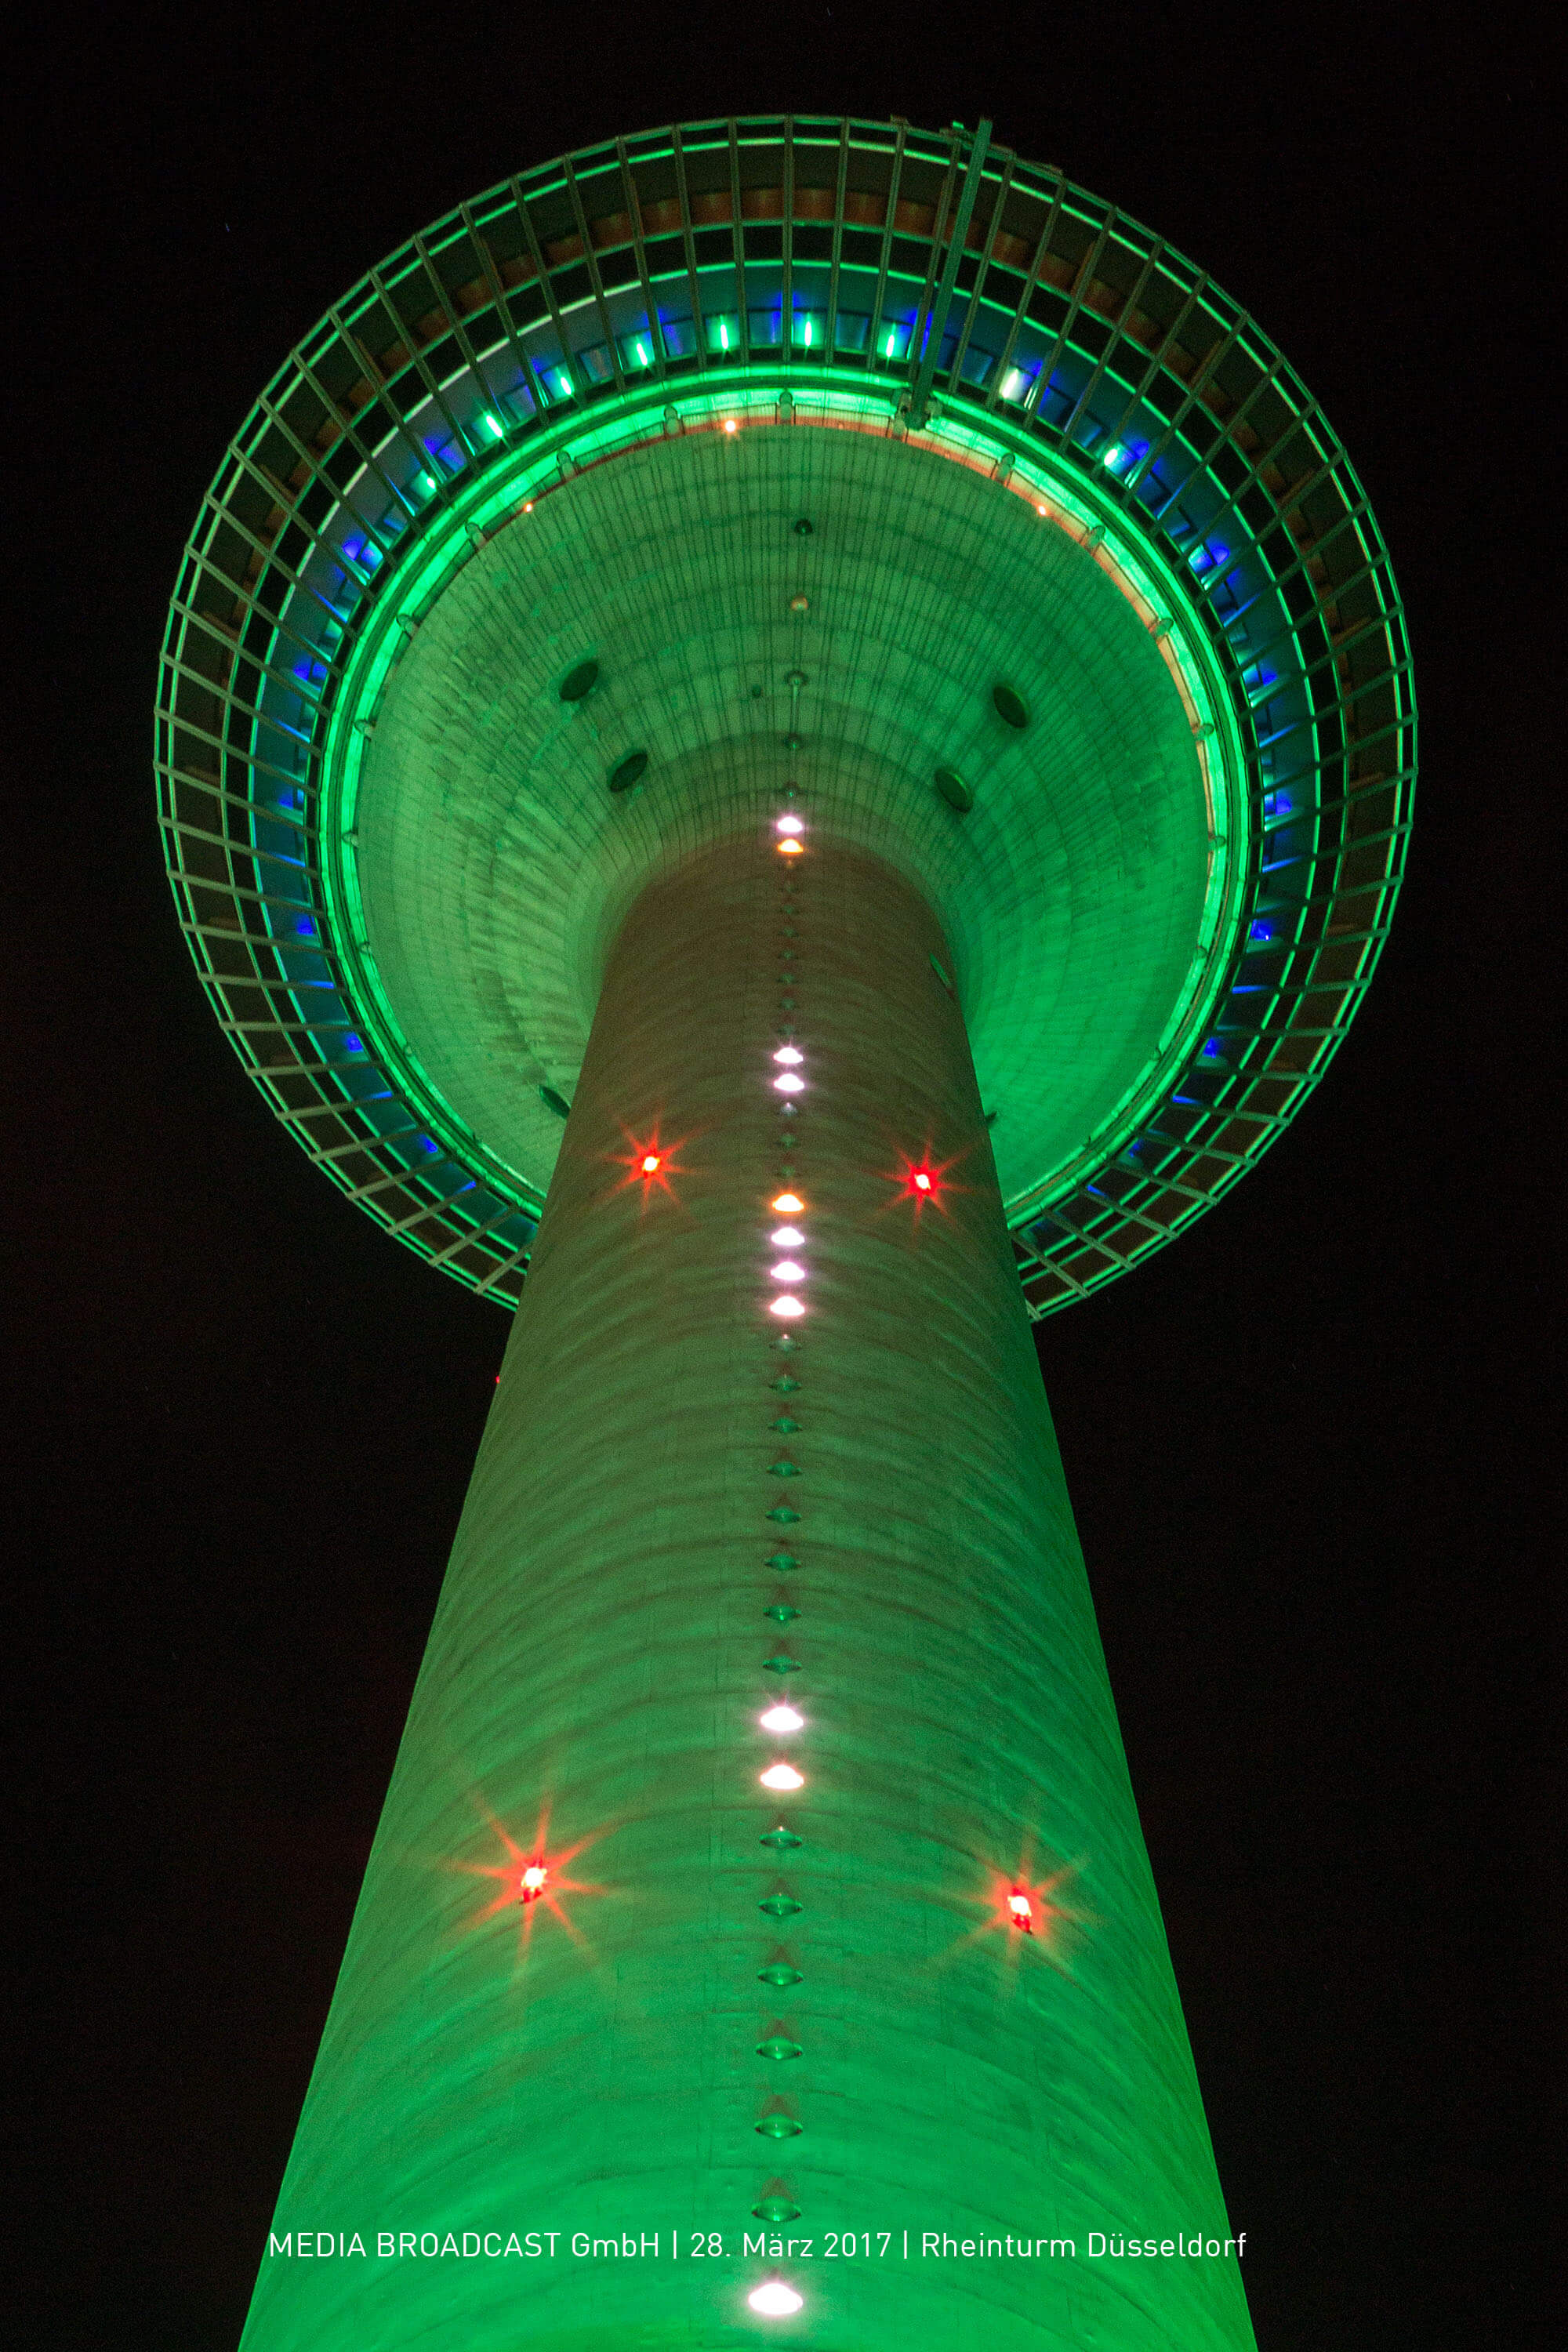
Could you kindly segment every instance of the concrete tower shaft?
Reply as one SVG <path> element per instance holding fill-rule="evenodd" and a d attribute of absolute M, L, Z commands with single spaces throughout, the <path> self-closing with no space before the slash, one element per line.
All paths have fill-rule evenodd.
<path fill-rule="evenodd" d="M 804 850 L 788 856 L 766 820 L 661 877 L 637 901 L 611 952 L 579 1085 L 279 2205 L 275 2231 L 361 2231 L 368 2258 L 264 2263 L 246 2352 L 742 2345 L 760 2333 L 745 2292 L 778 2273 L 806 2297 L 789 2340 L 824 2347 L 1250 2347 L 1235 2263 L 1090 2259 L 1089 2232 L 1225 2240 L 1224 2211 L 944 940 L 910 884 L 863 848 L 817 835 L 803 802 Z M 375 2234 L 517 2231 L 660 2238 L 658 2256 L 425 2255 L 377 2259 Z M 774 2234 L 814 2241 L 804 2262 L 693 2260 L 690 2232 Z M 922 2258 L 922 2234 L 1076 2242 L 1076 2255 Z M 825 2261 L 827 2231 L 892 2231 L 887 2259 Z M 804 1784 L 774 1794 L 760 1775 L 784 1760 Z M 783 1700 L 804 1720 L 776 1734 L 759 1724 Z M 1014 1891 L 1028 1894 L 1034 1934 L 1008 1925 Z M 519 1900 L 528 1864 L 547 1873 L 537 1901 Z"/>

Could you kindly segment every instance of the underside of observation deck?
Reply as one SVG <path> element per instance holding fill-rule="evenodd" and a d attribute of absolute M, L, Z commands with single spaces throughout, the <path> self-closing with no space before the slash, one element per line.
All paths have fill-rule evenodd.
<path fill-rule="evenodd" d="M 333 873 L 345 860 L 344 782 L 394 662 L 468 556 L 577 471 L 656 434 L 855 412 L 862 425 L 1055 498 L 1090 533 L 1121 536 L 1170 587 L 1166 619 L 1195 634 L 1224 684 L 1214 730 L 1240 744 L 1249 841 L 1247 893 L 1207 1024 L 1130 1133 L 1107 1129 L 1104 1153 L 1034 1172 L 1007 1212 L 1031 1313 L 1069 1303 L 1162 1246 L 1240 1176 L 1310 1095 L 1373 975 L 1402 869 L 1414 780 L 1414 704 L 1399 599 L 1369 504 L 1321 411 L 1268 338 L 1195 268 L 1112 207 L 986 140 L 805 117 L 696 124 L 593 148 L 489 190 L 389 257 L 308 336 L 237 436 L 192 538 L 166 638 L 156 747 L 165 839 L 180 915 L 214 1005 L 256 1082 L 314 1160 L 380 1223 L 463 1281 L 507 1303 L 523 1280 L 542 1195 L 501 1144 L 464 1120 L 370 987 Z"/>

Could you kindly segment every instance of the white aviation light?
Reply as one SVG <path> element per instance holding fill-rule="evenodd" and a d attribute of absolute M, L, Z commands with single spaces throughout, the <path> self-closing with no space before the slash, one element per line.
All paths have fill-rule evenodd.
<path fill-rule="evenodd" d="M 779 1733 L 792 1732 L 804 1727 L 805 1718 L 788 1704 L 781 1703 L 769 1708 L 759 1719 L 761 1727 L 771 1732 Z"/>
<path fill-rule="evenodd" d="M 754 2289 L 747 2298 L 750 2308 L 765 2317 L 792 2315 L 802 2308 L 804 2299 L 797 2292 L 780 2282 L 770 2282 Z"/>

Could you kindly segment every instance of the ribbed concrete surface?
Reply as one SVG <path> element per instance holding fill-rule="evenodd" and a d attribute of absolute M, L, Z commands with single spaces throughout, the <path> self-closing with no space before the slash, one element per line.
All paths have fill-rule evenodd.
<path fill-rule="evenodd" d="M 1087 2258 L 1088 2232 L 1226 2236 L 1226 2221 L 1045 1400 L 1015 1276 L 960 1011 L 931 967 L 950 952 L 910 887 L 864 852 L 812 836 L 793 892 L 764 822 L 655 885 L 636 906 L 612 955 L 578 1091 L 281 2200 L 277 2230 L 660 2232 L 660 2259 L 269 2260 L 245 2337 L 247 2352 L 736 2346 L 771 2337 L 839 2352 L 1086 2346 L 1238 2352 L 1253 2341 L 1233 2263 Z M 767 1206 L 786 1165 L 806 1206 L 807 1309 L 794 1352 L 778 1350 Z M 783 2183 L 811 2260 L 668 2260 L 669 2231 L 719 2231 L 736 2254 L 760 2194 Z M 1078 2241 L 1077 2259 L 902 2261 L 903 2230 Z M 542 1822 L 560 1909 L 497 1903 Z M 771 1055 L 788 1024 L 806 1059 L 799 1118 L 780 1118 Z M 798 2319 L 759 2321 L 743 2296 L 772 2268 L 807 2296 Z M 1033 1943 L 998 1923 L 1014 1878 L 1048 1892 Z M 893 2231 L 888 2259 L 823 2260 L 826 2231 Z M 784 1752 L 807 1775 L 781 1814 L 757 1773 Z M 755 1718 L 786 1691 L 807 1728 L 773 1743 Z M 938 1199 L 917 1209 L 900 1174 L 919 1160 L 944 1169 Z M 666 1154 L 668 1190 L 626 1164 L 645 1148 Z M 780 1854 L 758 1841 L 782 1819 L 804 1843 Z M 775 2144 L 754 2127 L 778 2111 L 802 2128 Z M 757 1974 L 778 1958 L 802 1979 L 776 1993 Z M 755 2054 L 774 2033 L 802 2047 L 794 2060 Z M 781 1921 L 758 1907 L 777 1893 L 802 1906 Z"/>
<path fill-rule="evenodd" d="M 802 735 L 794 770 L 838 833 L 905 872 L 940 916 L 953 951 L 1007 1197 L 1059 1176 L 1152 1064 L 1195 960 L 1211 847 L 1202 775 L 1188 717 L 1159 647 L 1107 571 L 1074 538 L 982 473 L 894 439 L 807 425 L 750 425 L 739 435 L 679 435 L 586 469 L 501 530 L 457 576 L 410 641 L 380 708 L 356 816 L 370 945 L 405 1035 L 436 1087 L 488 1147 L 542 1188 L 562 1132 L 537 1096 L 541 1080 L 573 1097 L 611 939 L 644 887 L 743 824 L 761 791 L 784 781 L 784 734 Z M 641 793 L 611 796 L 604 779 L 634 746 L 651 754 Z M 592 655 L 602 675 L 586 701 L 563 705 L 557 688 L 568 667 Z M 943 762 L 968 777 L 976 803 L 960 820 L 932 787 Z M 1011 680 L 1032 713 L 1023 732 L 1003 723 L 991 698 L 997 680 Z"/>

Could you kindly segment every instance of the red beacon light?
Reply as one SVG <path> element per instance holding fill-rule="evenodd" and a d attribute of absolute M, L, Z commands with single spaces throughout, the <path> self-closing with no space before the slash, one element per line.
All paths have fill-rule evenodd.
<path fill-rule="evenodd" d="M 522 1871 L 521 1884 L 521 1900 L 525 1906 L 537 1900 L 544 1889 L 547 1878 L 547 1870 L 542 1864 L 532 1864 Z"/>
<path fill-rule="evenodd" d="M 640 1161 L 640 1171 L 646 1176 L 650 1176 L 657 1172 L 661 1164 L 661 1155 L 650 1152 L 643 1155 Z"/>
<path fill-rule="evenodd" d="M 911 1171 L 910 1179 L 912 1189 L 922 1195 L 931 1195 L 935 1189 L 935 1180 L 931 1172 L 923 1168 Z"/>
<path fill-rule="evenodd" d="M 1034 1929 L 1032 1903 L 1027 1894 L 1016 1888 L 1008 1896 L 1007 1905 L 1011 1924 L 1023 1932 L 1033 1935 Z"/>

